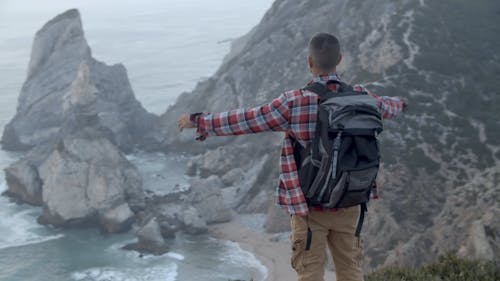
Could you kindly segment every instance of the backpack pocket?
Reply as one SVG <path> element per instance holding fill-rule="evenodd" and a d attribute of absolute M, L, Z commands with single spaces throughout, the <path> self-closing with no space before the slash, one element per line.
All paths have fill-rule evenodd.
<path fill-rule="evenodd" d="M 321 205 L 324 207 L 329 208 L 344 208 L 353 206 L 368 202 L 371 191 L 378 171 L 378 166 L 379 165 L 363 169 L 357 170 L 344 171 L 337 185 L 332 189 L 327 202 Z"/>

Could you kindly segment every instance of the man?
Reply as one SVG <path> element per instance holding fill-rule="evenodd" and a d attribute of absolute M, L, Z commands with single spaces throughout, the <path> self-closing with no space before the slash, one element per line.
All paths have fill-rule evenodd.
<path fill-rule="evenodd" d="M 291 216 L 291 234 L 292 254 L 291 263 L 298 276 L 298 281 L 319 281 L 324 279 L 325 249 L 327 244 L 333 257 L 338 281 L 363 280 L 363 275 L 361 267 L 362 253 L 361 241 L 355 234 L 360 214 L 360 206 L 338 209 L 328 209 L 309 206 L 301 190 L 293 150 L 292 141 L 296 141 L 305 148 L 314 137 L 318 110 L 318 95 L 310 91 L 301 89 L 285 92 L 268 104 L 248 109 L 238 109 L 220 113 L 199 113 L 182 115 L 178 121 L 178 126 L 181 130 L 185 128 L 197 128 L 197 140 L 203 140 L 210 135 L 224 136 L 257 133 L 267 131 L 278 131 L 285 132 L 281 150 L 279 184 L 276 190 L 276 204 L 287 209 Z M 330 81 L 340 82 L 340 78 L 336 73 L 336 68 L 342 58 L 339 41 L 334 35 L 320 32 L 309 41 L 307 62 L 314 81 L 324 83 L 332 92 L 336 92 L 339 83 L 326 83 Z M 383 118 L 391 118 L 402 112 L 406 105 L 402 98 L 380 97 L 368 92 L 375 100 Z M 361 86 L 354 86 L 354 91 L 367 91 Z M 377 197 L 375 185 L 372 196 Z"/>

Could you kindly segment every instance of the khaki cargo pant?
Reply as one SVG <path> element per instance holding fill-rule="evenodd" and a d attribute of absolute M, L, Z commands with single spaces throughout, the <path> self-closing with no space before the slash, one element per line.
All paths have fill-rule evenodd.
<path fill-rule="evenodd" d="M 291 262 L 292 266 L 297 273 L 299 281 L 323 281 L 326 255 L 326 244 L 329 247 L 333 260 L 335 266 L 337 281 L 363 281 L 363 275 L 361 267 L 361 263 L 363 255 L 362 250 L 362 242 L 360 238 L 355 236 L 356 227 L 358 223 L 361 210 L 360 206 L 355 206 L 350 208 L 340 209 L 336 212 L 324 211 L 312 211 L 309 215 L 304 217 L 293 215 L 291 217 L 291 237 L 292 253 Z M 310 231 L 308 240 L 308 227 Z"/>

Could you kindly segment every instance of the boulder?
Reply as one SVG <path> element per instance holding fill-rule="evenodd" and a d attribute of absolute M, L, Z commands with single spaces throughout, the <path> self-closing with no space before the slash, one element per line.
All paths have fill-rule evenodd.
<path fill-rule="evenodd" d="M 141 176 L 135 167 L 131 165 L 122 153 L 99 130 L 88 127 L 73 135 L 67 136 L 60 141 L 55 149 L 40 166 L 38 171 L 43 184 L 43 212 L 41 221 L 56 225 L 72 225 L 99 219 L 103 228 L 107 231 L 112 232 L 128 230 L 133 214 L 132 210 L 139 210 L 144 208 L 145 202 Z"/>
<path fill-rule="evenodd" d="M 37 167 L 33 166 L 28 159 L 23 159 L 16 162 L 5 169 L 5 175 L 8 188 L 5 194 L 19 200 L 20 201 L 35 205 L 42 205 L 42 183 L 38 173 Z"/>
<path fill-rule="evenodd" d="M 189 204 L 167 203 L 158 206 L 154 206 L 154 212 L 158 219 L 163 237 L 174 237 L 177 231 L 182 231 L 189 234 L 197 234 L 206 233 L 208 229 L 206 222 L 200 214 L 198 210 Z"/>
<path fill-rule="evenodd" d="M 23 86 L 19 97 L 16 115 L 5 127 L 1 142 L 3 148 L 9 150 L 25 150 L 46 142 L 60 139 L 66 132 L 62 128 L 64 124 L 72 128 L 79 128 L 78 120 L 71 117 L 79 106 L 84 105 L 88 112 L 96 116 L 98 123 L 110 130 L 112 139 L 122 151 L 130 151 L 137 146 L 146 149 L 153 147 L 159 137 L 157 130 L 152 129 L 158 124 L 158 117 L 147 112 L 136 99 L 130 85 L 125 67 L 120 64 L 109 66 L 94 59 L 85 38 L 79 12 L 73 9 L 57 16 L 44 25 L 36 34 L 33 44 L 27 78 Z"/>
<path fill-rule="evenodd" d="M 203 217 L 200 213 L 196 208 L 190 206 L 186 206 L 186 208 L 180 213 L 178 215 L 179 220 L 182 222 L 184 231 L 189 234 L 200 234 L 208 232 L 207 224 Z"/>
<path fill-rule="evenodd" d="M 19 160 L 11 164 L 6 168 L 4 169 L 7 186 L 7 190 L 2 194 L 12 198 L 21 203 L 26 203 L 34 205 L 41 206 L 43 201 L 42 198 L 42 182 L 39 175 L 38 168 L 41 164 L 51 154 L 57 143 L 51 142 L 36 147 L 32 149 Z"/>
<path fill-rule="evenodd" d="M 158 220 L 161 230 L 163 237 L 171 238 L 175 237 L 175 233 L 182 229 L 182 223 L 179 219 L 179 214 L 182 213 L 183 206 L 179 204 L 171 203 L 163 203 L 165 204 L 152 205 L 148 205 L 152 208 L 151 212 L 155 214 Z"/>
<path fill-rule="evenodd" d="M 230 221 L 231 217 L 230 209 L 228 207 L 225 203 L 221 191 L 223 184 L 218 176 L 213 175 L 206 179 L 193 179 L 191 182 L 191 192 L 183 197 L 184 201 L 196 208 L 199 212 L 207 224 L 225 222 Z"/>
<path fill-rule="evenodd" d="M 138 230 L 136 234 L 138 241 L 134 243 L 126 245 L 124 249 L 137 251 L 141 253 L 149 253 L 155 255 L 161 255 L 168 252 L 168 247 L 162 235 L 160 227 L 158 221 L 155 217 L 150 219 L 147 223 Z"/>
<path fill-rule="evenodd" d="M 123 232 L 129 229 L 131 225 L 134 220 L 134 214 L 127 203 L 123 203 L 109 210 L 103 212 L 100 217 L 100 225 L 106 232 L 111 233 Z"/>

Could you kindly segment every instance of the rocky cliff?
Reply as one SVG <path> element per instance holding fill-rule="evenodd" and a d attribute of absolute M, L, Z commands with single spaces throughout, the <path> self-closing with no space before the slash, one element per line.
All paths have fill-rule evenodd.
<path fill-rule="evenodd" d="M 410 100 L 411 110 L 401 118 L 387 122 L 382 142 L 384 166 L 379 178 L 382 199 L 371 203 L 369 218 L 364 228 L 367 268 L 397 263 L 414 265 L 433 260 L 438 254 L 450 251 L 466 256 L 494 259 L 500 258 L 500 207 L 500 147 L 498 109 L 500 81 L 499 32 L 498 18 L 500 3 L 490 0 L 474 3 L 466 1 L 419 1 L 277 0 L 258 25 L 248 34 L 235 42 L 233 49 L 214 76 L 198 84 L 193 92 L 181 95 L 175 105 L 159 118 L 146 112 L 133 96 L 123 65 L 108 66 L 93 59 L 83 34 L 80 17 L 75 9 L 51 19 L 36 35 L 27 79 L 22 89 L 16 115 L 6 127 L 2 139 L 3 148 L 14 150 L 31 150 L 24 158 L 6 169 L 9 194 L 25 202 L 44 206 L 43 221 L 59 225 L 76 224 L 97 219 L 101 227 L 111 232 L 125 230 L 136 219 L 141 245 L 132 248 L 144 249 L 165 242 L 157 235 L 169 236 L 182 227 L 192 233 L 204 232 L 207 222 L 227 221 L 231 217 L 226 205 L 241 212 L 270 212 L 266 226 L 275 231 L 286 229 L 288 217 L 269 207 L 277 178 L 278 151 L 281 134 L 271 133 L 254 136 L 211 138 L 203 143 L 193 143 L 192 132 L 178 133 L 175 121 L 180 113 L 202 111 L 218 111 L 261 104 L 270 100 L 285 90 L 301 87 L 309 80 L 305 61 L 307 41 L 315 33 L 323 30 L 340 36 L 344 58 L 340 71 L 346 82 L 363 83 L 379 94 L 404 96 Z M 207 186 L 207 195 L 192 189 L 170 196 L 144 195 L 137 172 L 121 153 L 137 148 L 149 150 L 184 150 L 200 153 L 189 163 L 187 174 L 199 176 L 191 184 Z M 71 209 L 63 198 L 80 198 Z"/>
<path fill-rule="evenodd" d="M 397 263 L 415 265 L 432 260 L 440 253 L 448 251 L 484 258 L 500 258 L 500 225 L 497 220 L 500 215 L 500 172 L 499 103 L 500 43 L 498 18 L 500 7 L 498 0 L 475 3 L 468 1 L 376 1 L 319 0 L 303 1 L 277 0 L 258 25 L 248 34 L 240 39 L 214 76 L 198 84 L 193 92 L 181 95 L 175 104 L 162 116 L 166 138 L 163 145 L 168 149 L 183 149 L 205 153 L 200 159 L 211 157 L 211 163 L 223 163 L 232 154 L 206 151 L 225 144 L 227 151 L 238 151 L 236 164 L 227 166 L 225 173 L 218 173 L 218 168 L 209 169 L 199 161 L 193 162 L 189 171 L 203 177 L 213 173 L 222 178 L 228 173 L 238 174 L 237 167 L 244 171 L 238 182 L 232 182 L 231 186 L 248 186 L 248 171 L 264 158 L 273 165 L 264 165 L 255 173 L 259 179 L 251 183 L 238 209 L 242 211 L 265 211 L 276 183 L 279 134 L 216 138 L 212 138 L 201 144 L 192 144 L 192 133 L 176 134 L 175 121 L 180 113 L 203 111 L 212 112 L 261 104 L 272 99 L 285 90 L 301 87 L 310 79 L 305 62 L 307 42 L 314 33 L 325 31 L 340 36 L 344 58 L 339 71 L 347 82 L 364 84 L 378 94 L 403 96 L 409 99 L 411 110 L 402 118 L 387 122 L 383 138 L 383 168 L 379 179 L 382 199 L 371 204 L 369 219 L 364 229 L 368 268 Z M 279 217 L 274 220 L 287 220 L 286 216 Z"/>

